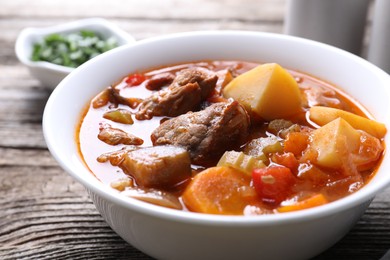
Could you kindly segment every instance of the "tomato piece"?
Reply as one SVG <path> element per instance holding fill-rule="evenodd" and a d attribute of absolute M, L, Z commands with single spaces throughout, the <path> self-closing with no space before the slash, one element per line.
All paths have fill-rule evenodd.
<path fill-rule="evenodd" d="M 271 158 L 274 163 L 284 166 L 288 168 L 296 175 L 297 171 L 298 173 L 299 162 L 296 158 L 293 153 L 289 152 L 280 154 L 273 154 Z"/>
<path fill-rule="evenodd" d="M 296 179 L 289 168 L 282 166 L 271 166 L 264 168 L 254 169 L 252 173 L 253 184 L 258 195 L 264 203 L 265 202 L 274 204 L 278 204 L 284 200 L 290 195 L 292 188 L 296 181 Z"/>
<path fill-rule="evenodd" d="M 139 85 L 146 80 L 146 77 L 142 74 L 130 74 L 125 80 L 125 81 L 128 85 L 129 86 L 137 86 Z"/>

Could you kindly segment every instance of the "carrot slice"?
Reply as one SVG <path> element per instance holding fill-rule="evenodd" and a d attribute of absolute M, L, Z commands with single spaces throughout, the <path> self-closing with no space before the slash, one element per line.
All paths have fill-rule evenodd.
<path fill-rule="evenodd" d="M 288 212 L 306 209 L 318 206 L 323 205 L 328 203 L 328 201 L 323 194 L 317 194 L 313 196 L 304 200 L 296 202 L 295 204 L 290 205 L 282 206 L 277 209 L 278 212 Z"/>
<path fill-rule="evenodd" d="M 309 137 L 308 134 L 301 132 L 293 132 L 288 134 L 286 139 L 284 143 L 284 151 L 293 153 L 296 156 L 301 156 L 303 151 L 305 150 L 308 144 Z"/>
<path fill-rule="evenodd" d="M 248 202 L 251 198 L 247 197 L 247 189 L 253 189 L 250 185 L 250 177 L 235 169 L 228 167 L 213 167 L 207 169 L 196 175 L 189 185 L 187 187 L 182 196 L 183 201 L 188 208 L 192 211 L 203 213 L 231 215 L 241 215 Z M 257 196 L 254 191 L 252 196 Z M 241 192 L 245 190 L 246 192 Z"/>

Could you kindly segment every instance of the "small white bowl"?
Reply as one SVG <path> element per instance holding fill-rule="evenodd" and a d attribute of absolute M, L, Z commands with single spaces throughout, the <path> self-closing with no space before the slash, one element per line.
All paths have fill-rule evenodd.
<path fill-rule="evenodd" d="M 276 62 L 287 68 L 304 72 L 332 83 L 344 90 L 364 106 L 377 120 L 383 122 L 390 130 L 390 76 L 372 64 L 354 55 L 331 46 L 308 40 L 284 35 L 254 32 L 212 31 L 177 34 L 140 41 L 134 44 L 117 48 L 83 64 L 62 81 L 53 92 L 47 103 L 43 118 L 43 131 L 49 149 L 54 157 L 67 172 L 87 188 L 95 205 L 107 222 L 121 237 L 140 250 L 158 259 L 309 259 L 330 247 L 345 235 L 362 215 L 375 195 L 390 184 L 390 153 L 386 152 L 374 177 L 363 188 L 351 195 L 329 204 L 305 210 L 274 215 L 246 216 L 225 216 L 194 213 L 170 209 L 146 203 L 120 195 L 96 179 L 86 166 L 79 153 L 75 138 L 75 133 L 83 111 L 90 100 L 107 86 L 132 72 L 178 63 L 205 60 L 242 60 L 258 62 Z M 385 136 L 385 143 L 390 144 L 390 133 Z"/>
<path fill-rule="evenodd" d="M 73 68 L 59 65 L 44 61 L 32 61 L 31 57 L 34 43 L 42 41 L 45 36 L 56 33 L 63 34 L 67 34 L 80 31 L 81 30 L 91 30 L 99 33 L 102 37 L 106 39 L 112 36 L 115 37 L 119 46 L 135 42 L 135 40 L 132 36 L 106 20 L 101 18 L 90 18 L 44 28 L 26 28 L 21 31 L 16 41 L 15 48 L 16 55 L 21 62 L 28 67 L 31 74 L 39 80 L 43 85 L 54 89 L 62 79 L 75 69 Z"/>

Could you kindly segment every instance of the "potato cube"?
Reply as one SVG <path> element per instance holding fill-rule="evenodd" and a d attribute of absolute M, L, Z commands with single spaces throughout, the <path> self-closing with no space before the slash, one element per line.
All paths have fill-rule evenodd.
<path fill-rule="evenodd" d="M 342 166 L 344 161 L 345 163 L 351 154 L 358 151 L 360 144 L 360 133 L 344 120 L 345 119 L 338 118 L 325 125 L 320 128 L 313 131 L 312 134 L 309 149 L 314 149 L 318 154 L 316 162 L 312 162 L 321 166 L 331 168 L 338 168 Z"/>
<path fill-rule="evenodd" d="M 286 117 L 295 114 L 301 110 L 301 94 L 297 83 L 293 77 L 284 69 L 279 65 L 275 63 L 266 63 L 258 66 L 247 72 L 240 75 L 230 82 L 223 90 L 223 95 L 228 98 L 232 98 L 238 101 L 246 108 L 248 112 L 256 114 L 264 119 L 269 120 Z"/>

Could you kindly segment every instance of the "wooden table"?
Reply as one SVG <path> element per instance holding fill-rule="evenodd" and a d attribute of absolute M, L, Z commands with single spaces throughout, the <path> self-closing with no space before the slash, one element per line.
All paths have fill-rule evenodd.
<path fill-rule="evenodd" d="M 0 259 L 151 259 L 126 243 L 112 231 L 96 210 L 83 187 L 67 175 L 58 165 L 49 153 L 43 138 L 41 124 L 43 108 L 51 91 L 42 87 L 38 81 L 30 76 L 26 68 L 17 61 L 14 52 L 14 45 L 18 32 L 25 27 L 48 26 L 87 17 L 105 17 L 133 35 L 137 40 L 157 35 L 185 31 L 219 29 L 234 29 L 275 32 L 282 33 L 285 0 L 222 0 L 218 1 L 196 0 L 114 0 L 110 1 L 90 0 L 63 0 L 59 1 L 45 0 L 1 0 L 0 5 L 0 177 Z M 350 233 L 334 246 L 316 259 L 379 259 L 390 247 L 390 189 L 377 196 L 367 211 Z"/>

